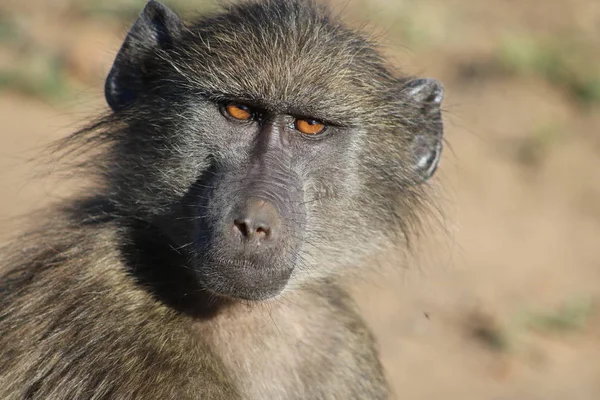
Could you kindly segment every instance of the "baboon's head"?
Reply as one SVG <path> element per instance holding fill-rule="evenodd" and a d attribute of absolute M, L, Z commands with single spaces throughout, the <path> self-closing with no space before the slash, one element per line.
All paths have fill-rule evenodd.
<path fill-rule="evenodd" d="M 292 0 L 246 2 L 186 26 L 175 13 L 156 1 L 149 2 L 128 34 L 106 82 L 106 97 L 118 126 L 111 134 L 115 141 L 107 167 L 111 193 L 118 208 L 126 215 L 161 228 L 177 251 L 185 254 L 201 287 L 214 294 L 243 299 L 265 299 L 280 293 L 287 285 L 358 263 L 361 258 L 402 235 L 414 223 L 424 181 L 434 173 L 442 150 L 441 85 L 433 79 L 409 79 L 394 76 L 368 38 L 345 27 L 325 9 L 308 1 Z"/>

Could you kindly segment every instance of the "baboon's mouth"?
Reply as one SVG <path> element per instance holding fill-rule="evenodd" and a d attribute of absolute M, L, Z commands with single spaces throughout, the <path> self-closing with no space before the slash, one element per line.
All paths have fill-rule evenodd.
<path fill-rule="evenodd" d="M 259 301 L 274 297 L 281 293 L 285 288 L 290 278 L 293 268 L 270 265 L 259 265 L 254 262 L 246 260 L 221 260 L 206 262 L 198 267 L 200 278 L 206 288 L 210 288 L 210 293 L 228 298 Z"/>

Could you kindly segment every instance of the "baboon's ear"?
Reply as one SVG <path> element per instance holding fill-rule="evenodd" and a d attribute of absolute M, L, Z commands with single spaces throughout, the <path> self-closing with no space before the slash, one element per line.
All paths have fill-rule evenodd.
<path fill-rule="evenodd" d="M 415 113 L 416 119 L 415 123 L 416 127 L 411 142 L 412 165 L 415 175 L 414 179 L 418 183 L 426 181 L 434 174 L 439 162 L 442 150 L 443 123 L 441 113 L 441 104 L 445 93 L 442 85 L 438 80 L 426 78 L 411 80 L 403 86 L 402 91 L 406 103 Z"/>
<path fill-rule="evenodd" d="M 162 4 L 153 0 L 149 0 L 145 7 L 130 30 L 118 54 L 105 83 L 105 97 L 110 107 L 115 111 L 119 111 L 135 101 L 143 87 L 145 70 L 144 65 L 146 57 L 157 49 L 168 48 L 180 34 L 183 27 L 183 23 L 178 15 Z"/>

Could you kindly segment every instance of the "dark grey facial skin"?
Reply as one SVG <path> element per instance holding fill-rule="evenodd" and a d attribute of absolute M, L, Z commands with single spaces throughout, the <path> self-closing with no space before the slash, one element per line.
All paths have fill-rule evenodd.
<path fill-rule="evenodd" d="M 302 169 L 297 158 L 309 141 L 293 128 L 293 117 L 276 115 L 255 111 L 250 121 L 239 121 L 227 116 L 225 111 L 221 111 L 223 116 L 213 115 L 218 125 L 213 128 L 224 139 L 222 157 L 213 161 L 212 175 L 200 184 L 205 188 L 198 192 L 198 198 L 203 200 L 198 210 L 215 210 L 197 219 L 194 227 L 198 257 L 196 266 L 205 284 L 218 294 L 257 300 L 278 294 L 285 286 L 296 264 L 305 227 L 306 213 L 302 180 Z"/>
<path fill-rule="evenodd" d="M 306 26 L 289 25 L 290 32 L 271 31 L 269 25 L 254 23 L 254 9 L 249 5 L 242 18 L 234 13 L 228 19 L 210 18 L 186 27 L 177 15 L 158 2 L 151 1 L 132 27 L 106 81 L 106 100 L 124 126 L 116 154 L 123 153 L 119 167 L 108 171 L 110 182 L 117 182 L 117 207 L 157 228 L 169 238 L 169 246 L 181 250 L 186 268 L 193 268 L 198 286 L 209 294 L 235 299 L 258 300 L 276 296 L 292 282 L 301 283 L 307 278 L 307 271 L 320 276 L 352 263 L 409 230 L 414 223 L 412 210 L 420 201 L 420 184 L 430 178 L 437 166 L 442 148 L 441 104 L 444 92 L 440 83 L 431 79 L 397 79 L 390 74 L 365 38 L 354 35 L 319 15 L 298 7 L 298 18 L 312 21 Z M 303 119 L 324 125 L 324 130 L 316 135 L 301 133 L 296 124 Z M 241 106 L 251 114 L 248 120 L 239 120 L 227 114 L 227 105 Z M 130 153 L 147 155 L 127 166 Z M 246 29 L 253 33 L 243 37 L 232 32 Z M 153 160 L 153 165 L 140 165 L 143 158 Z M 294 1 L 282 7 L 296 7 Z M 171 217 L 183 213 L 186 219 Z"/>

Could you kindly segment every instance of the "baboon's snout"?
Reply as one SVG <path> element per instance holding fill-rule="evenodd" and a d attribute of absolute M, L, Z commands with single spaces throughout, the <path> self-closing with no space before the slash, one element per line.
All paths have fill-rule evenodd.
<path fill-rule="evenodd" d="M 230 233 L 231 239 L 245 248 L 258 248 L 268 246 L 277 242 L 280 238 L 280 234 L 282 222 L 280 214 L 276 206 L 271 202 L 265 199 L 259 198 L 250 198 L 234 210 L 232 217 L 232 221 Z"/>

